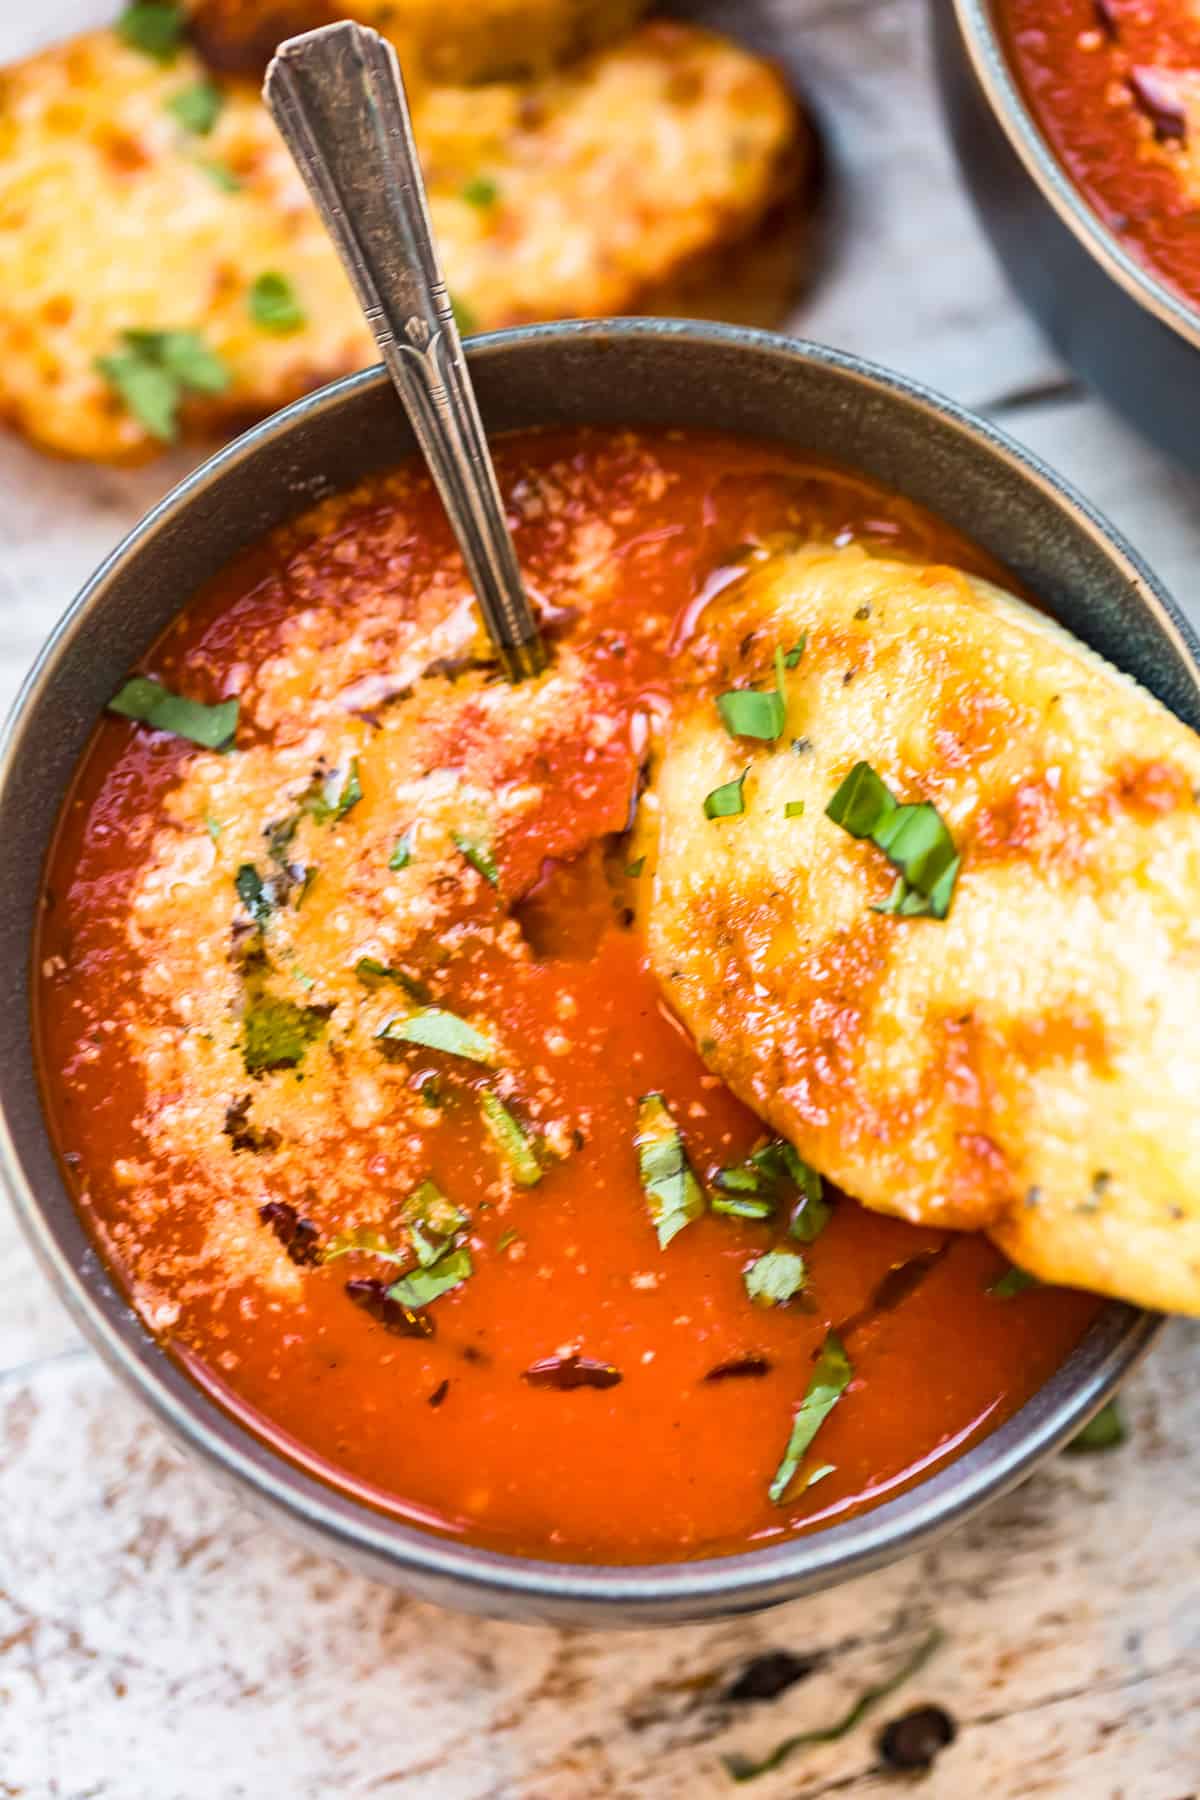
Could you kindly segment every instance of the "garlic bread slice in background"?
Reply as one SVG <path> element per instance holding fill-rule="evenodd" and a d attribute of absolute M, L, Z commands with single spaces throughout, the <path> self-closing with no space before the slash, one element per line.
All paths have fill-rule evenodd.
<path fill-rule="evenodd" d="M 143 459 L 171 436 L 239 427 L 327 380 L 377 360 L 374 344 L 285 148 L 250 84 L 214 79 L 192 51 L 180 48 L 165 63 L 100 30 L 0 72 L 0 416 L 46 450 L 103 461 Z M 798 109 L 771 67 L 721 39 L 687 26 L 648 25 L 620 45 L 537 83 L 425 89 L 414 116 L 447 283 L 470 331 L 538 319 L 638 311 L 718 251 L 750 238 L 811 163 Z"/>
<path fill-rule="evenodd" d="M 192 40 L 213 67 L 238 73 L 259 74 L 281 39 L 346 17 L 378 30 L 396 45 L 409 86 L 420 80 L 461 83 L 535 78 L 563 63 L 616 41 L 636 24 L 648 0 L 343 0 L 185 0 Z"/>
<path fill-rule="evenodd" d="M 875 559 L 854 547 L 777 554 L 706 609 L 692 645 L 696 694 L 671 725 L 652 787 L 658 838 L 646 924 L 652 961 L 666 996 L 717 1073 L 815 1166 L 865 1205 L 923 1223 L 986 1230 L 1025 1268 L 1042 1277 L 1171 1310 L 1200 1312 L 1200 739 L 1141 689 L 1031 609 L 953 569 Z M 899 803 L 929 803 L 961 859 L 941 918 L 917 896 L 917 917 L 880 909 L 899 903 L 896 862 L 825 812 L 853 767 L 864 762 Z M 734 723 L 779 726 L 778 736 L 733 736 L 715 704 L 722 691 L 779 691 L 783 706 L 734 707 Z"/>

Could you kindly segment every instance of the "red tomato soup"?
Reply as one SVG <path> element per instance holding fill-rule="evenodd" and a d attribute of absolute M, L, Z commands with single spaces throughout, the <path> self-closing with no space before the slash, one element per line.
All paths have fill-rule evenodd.
<path fill-rule="evenodd" d="M 998 17 L 1008 53 L 1036 119 L 1055 154 L 1106 225 L 1156 274 L 1200 306 L 1200 11 L 1188 0 L 998 0 Z"/>
<path fill-rule="evenodd" d="M 764 544 L 834 538 L 997 575 L 971 546 L 896 495 L 774 448 L 712 436 L 585 431 L 514 436 L 500 445 L 499 471 L 523 566 L 548 623 L 553 667 L 537 684 L 509 688 L 489 662 L 460 562 L 424 473 L 408 466 L 321 505 L 247 555 L 187 607 L 142 665 L 165 690 L 202 704 L 182 713 L 143 683 L 123 702 L 154 721 L 106 715 L 83 762 L 51 855 L 37 964 L 37 1020 L 46 1106 L 67 1177 L 94 1234 L 145 1321 L 198 1382 L 283 1454 L 383 1511 L 515 1552 L 628 1563 L 743 1549 L 867 1508 L 960 1452 L 1020 1406 L 1078 1342 L 1098 1303 L 1067 1291 L 989 1292 L 1006 1265 L 987 1242 L 874 1216 L 826 1189 L 707 1070 L 650 977 L 634 917 L 640 870 L 627 838 L 649 736 L 672 706 L 674 657 L 702 606 Z M 811 1445 L 791 1438 L 804 1395 L 825 1415 Z M 233 747 L 213 751 L 161 727 L 227 736 L 239 701 Z"/>

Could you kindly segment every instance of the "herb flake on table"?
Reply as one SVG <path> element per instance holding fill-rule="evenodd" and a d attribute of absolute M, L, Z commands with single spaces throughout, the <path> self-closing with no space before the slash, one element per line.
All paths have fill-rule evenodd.
<path fill-rule="evenodd" d="M 266 996 L 252 1001 L 243 1015 L 242 1053 L 247 1072 L 254 1075 L 299 1066 L 310 1045 L 322 1035 L 328 1022 L 329 1009 L 322 1007 L 301 1007 L 287 1000 Z"/>
<path fill-rule="evenodd" d="M 702 1215 L 705 1205 L 703 1192 L 687 1158 L 682 1137 L 661 1094 L 651 1093 L 640 1099 L 635 1144 L 638 1156 L 639 1171 L 650 1217 L 656 1231 L 660 1248 L 665 1249 L 684 1227 Z"/>
<path fill-rule="evenodd" d="M 132 0 L 118 18 L 116 28 L 118 35 L 130 47 L 164 64 L 172 61 L 184 40 L 185 23 L 181 8 L 171 0 Z"/>
<path fill-rule="evenodd" d="M 214 127 L 225 105 L 225 95 L 211 80 L 201 79 L 179 90 L 166 101 L 166 109 L 186 131 L 199 136 L 208 135 Z"/>
<path fill-rule="evenodd" d="M 543 1172 L 538 1156 L 535 1140 L 513 1113 L 494 1092 L 486 1088 L 480 1095 L 480 1106 L 486 1128 L 517 1184 L 524 1187 L 532 1187 L 540 1182 Z"/>
<path fill-rule="evenodd" d="M 830 1331 L 827 1335 L 794 1421 L 785 1452 L 768 1489 L 770 1500 L 776 1505 L 785 1504 L 804 1457 L 820 1428 L 853 1379 L 854 1371 L 841 1340 L 836 1332 Z"/>
<path fill-rule="evenodd" d="M 377 1035 L 380 1040 L 410 1043 L 493 1067 L 499 1060 L 499 1048 L 494 1041 L 452 1011 L 434 1006 L 425 1006 L 414 1012 L 389 1020 Z"/>
<path fill-rule="evenodd" d="M 108 704 L 107 710 L 171 735 L 179 736 L 203 748 L 218 751 L 233 741 L 238 721 L 239 702 L 236 698 L 209 705 L 177 695 L 152 678 L 138 675 L 128 679 Z"/>
<path fill-rule="evenodd" d="M 174 442 L 178 435 L 178 411 L 187 393 L 213 397 L 226 392 L 233 378 L 225 362 L 206 345 L 200 332 L 191 329 L 169 330 L 130 329 L 121 333 L 121 349 L 98 358 L 95 365 L 129 412 L 149 434 L 163 442 Z"/>
<path fill-rule="evenodd" d="M 251 319 L 260 329 L 276 335 L 286 335 L 301 329 L 308 321 L 308 316 L 301 303 L 291 279 L 279 271 L 265 271 L 256 278 L 248 291 L 247 304 Z"/>
<path fill-rule="evenodd" d="M 770 1251 L 757 1258 L 744 1269 L 743 1278 L 747 1296 L 758 1306 L 775 1306 L 785 1304 L 804 1288 L 807 1279 L 804 1259 L 792 1251 Z"/>
<path fill-rule="evenodd" d="M 961 861 L 947 826 L 931 802 L 900 803 L 870 764 L 862 760 L 854 765 L 826 806 L 826 815 L 855 838 L 868 840 L 882 851 L 899 873 L 889 898 L 871 910 L 903 917 L 927 916 L 943 920 L 949 912 Z"/>
<path fill-rule="evenodd" d="M 777 1769 L 798 1749 L 836 1741 L 848 1735 L 873 1709 L 921 1671 L 945 1641 L 943 1632 L 936 1626 L 890 1677 L 863 1690 L 844 1714 L 830 1726 L 816 1728 L 793 1734 L 782 1741 L 765 1757 L 757 1761 L 736 1752 L 722 1758 L 727 1771 L 734 1781 L 740 1783 L 752 1780 Z"/>

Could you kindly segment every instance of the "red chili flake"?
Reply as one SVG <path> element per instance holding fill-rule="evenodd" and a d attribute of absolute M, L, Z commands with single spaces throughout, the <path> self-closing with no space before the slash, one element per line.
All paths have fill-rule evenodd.
<path fill-rule="evenodd" d="M 1129 76 L 1129 85 L 1136 103 L 1152 123 L 1158 141 L 1173 140 L 1187 142 L 1187 117 L 1181 85 L 1173 71 L 1149 65 L 1132 67 Z"/>
<path fill-rule="evenodd" d="M 353 1279 L 345 1283 L 345 1292 L 349 1298 L 389 1331 L 399 1335 L 423 1338 L 433 1336 L 435 1329 L 434 1319 L 427 1313 L 409 1309 L 388 1295 L 388 1283 L 375 1279 Z"/>
<path fill-rule="evenodd" d="M 573 1354 L 563 1357 L 556 1356 L 540 1360 L 524 1371 L 523 1378 L 532 1385 L 564 1390 L 571 1390 L 586 1387 L 605 1389 L 621 1383 L 622 1375 L 614 1366 L 581 1356 Z"/>
<path fill-rule="evenodd" d="M 293 1262 L 301 1266 L 316 1264 L 320 1259 L 319 1230 L 312 1221 L 298 1216 L 294 1207 L 285 1202 L 273 1201 L 264 1204 L 259 1210 L 260 1220 L 271 1228 Z"/>
<path fill-rule="evenodd" d="M 715 1382 L 732 1378 L 764 1378 L 771 1370 L 771 1362 L 765 1357 L 754 1354 L 724 1362 L 714 1367 L 702 1378 L 706 1382 Z"/>

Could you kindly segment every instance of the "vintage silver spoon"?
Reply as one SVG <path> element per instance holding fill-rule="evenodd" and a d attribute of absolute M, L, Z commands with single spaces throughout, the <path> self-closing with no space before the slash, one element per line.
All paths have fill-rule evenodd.
<path fill-rule="evenodd" d="M 394 48 L 371 29 L 344 21 L 289 39 L 280 46 L 267 71 L 263 94 L 347 272 L 391 378 L 399 393 L 454 530 L 492 640 L 514 681 L 537 673 L 545 664 L 544 646 L 520 574 L 460 337 L 435 247 L 405 92 Z"/>

